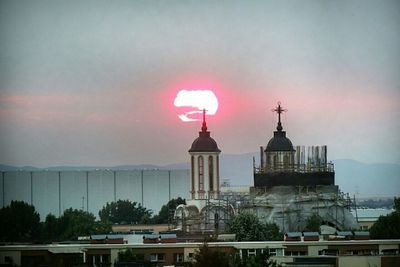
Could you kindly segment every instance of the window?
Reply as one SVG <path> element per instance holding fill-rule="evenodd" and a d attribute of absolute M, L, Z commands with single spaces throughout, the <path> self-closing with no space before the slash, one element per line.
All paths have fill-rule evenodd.
<path fill-rule="evenodd" d="M 13 264 L 13 258 L 9 256 L 5 256 L 4 258 L 4 262 L 6 263 Z"/>
<path fill-rule="evenodd" d="M 256 256 L 256 250 L 254 249 L 249 249 L 248 251 L 248 255 L 251 256 Z"/>
<path fill-rule="evenodd" d="M 285 250 L 285 256 L 305 256 L 307 255 L 305 251 L 289 251 Z"/>
<path fill-rule="evenodd" d="M 320 251 L 319 250 L 319 255 L 326 255 L 335 256 L 339 255 L 339 251 L 334 249 L 324 249 Z"/>
<path fill-rule="evenodd" d="M 155 262 L 164 261 L 165 255 L 162 253 L 154 253 L 150 255 L 150 260 L 151 262 Z"/>
<path fill-rule="evenodd" d="M 273 162 L 274 168 L 276 168 L 278 164 L 278 156 L 276 155 L 273 156 L 273 160 L 274 164 Z"/>
<path fill-rule="evenodd" d="M 216 211 L 216 213 L 214 213 L 214 225 L 215 229 L 218 229 L 219 227 L 219 214 L 217 212 L 219 211 Z"/>
<path fill-rule="evenodd" d="M 195 184 L 195 179 L 194 175 L 195 177 L 194 168 L 194 156 L 191 156 L 191 171 L 192 187 L 192 197 L 194 200 Z"/>
<path fill-rule="evenodd" d="M 289 164 L 289 160 L 288 155 L 284 155 L 283 159 L 285 167 L 286 166 Z"/>
<path fill-rule="evenodd" d="M 174 258 L 175 262 L 183 262 L 184 260 L 184 254 L 182 253 L 174 253 Z"/>
<path fill-rule="evenodd" d="M 217 186 L 216 190 L 219 191 L 219 157 L 217 154 L 216 159 L 216 176 L 217 180 L 216 183 L 217 181 Z"/>
<path fill-rule="evenodd" d="M 208 161 L 209 180 L 209 187 L 210 191 L 214 191 L 214 185 L 213 176 L 214 172 L 213 167 L 213 157 L 211 156 L 209 156 Z"/>
<path fill-rule="evenodd" d="M 272 256 L 276 256 L 277 254 L 276 249 L 269 249 L 269 254 Z"/>
<path fill-rule="evenodd" d="M 204 161 L 203 156 L 199 156 L 198 158 L 198 162 L 199 170 L 198 169 L 199 177 L 199 191 L 204 191 Z"/>

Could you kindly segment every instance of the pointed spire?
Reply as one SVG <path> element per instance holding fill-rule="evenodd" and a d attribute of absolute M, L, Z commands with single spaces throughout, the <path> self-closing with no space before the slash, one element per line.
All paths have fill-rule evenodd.
<path fill-rule="evenodd" d="M 201 127 L 202 132 L 206 132 L 207 131 L 206 120 L 205 121 L 206 110 L 207 109 L 203 108 L 203 116 L 202 129 Z"/>
<path fill-rule="evenodd" d="M 279 101 L 278 103 L 278 107 L 276 107 L 276 108 L 271 111 L 273 111 L 278 113 L 278 122 L 277 129 L 280 133 L 281 132 L 283 128 L 281 122 L 281 113 L 285 112 L 286 110 L 281 107 L 281 103 Z"/>

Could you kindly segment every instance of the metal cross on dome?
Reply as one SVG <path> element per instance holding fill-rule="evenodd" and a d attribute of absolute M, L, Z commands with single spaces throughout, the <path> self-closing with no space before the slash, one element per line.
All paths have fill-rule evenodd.
<path fill-rule="evenodd" d="M 282 108 L 281 106 L 281 102 L 278 102 L 278 107 L 277 107 L 274 109 L 272 109 L 273 112 L 277 112 L 278 114 L 278 123 L 277 130 L 280 131 L 282 130 L 281 121 L 281 113 L 285 112 L 286 111 L 288 110 Z"/>

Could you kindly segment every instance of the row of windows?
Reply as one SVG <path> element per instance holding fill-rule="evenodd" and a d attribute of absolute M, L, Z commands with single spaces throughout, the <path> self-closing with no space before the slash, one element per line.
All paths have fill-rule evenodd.
<path fill-rule="evenodd" d="M 150 255 L 150 261 L 153 262 L 164 262 L 165 260 L 165 253 L 154 253 Z M 174 253 L 173 258 L 174 256 L 174 262 L 183 262 L 184 260 L 184 254 L 182 253 Z"/>
<path fill-rule="evenodd" d="M 199 165 L 198 171 L 198 175 L 199 179 L 198 184 L 199 191 L 204 191 L 204 160 L 203 156 L 199 156 L 198 159 L 198 167 Z M 209 179 L 209 183 L 210 191 L 214 191 L 214 168 L 213 157 L 209 155 L 208 160 L 208 166 L 209 174 L 208 172 Z M 195 177 L 194 164 L 194 156 L 191 157 L 192 185 L 192 192 L 196 191 L 195 190 L 195 182 L 194 175 Z M 218 158 L 217 156 L 217 175 L 218 173 Z"/>
<path fill-rule="evenodd" d="M 272 256 L 282 256 L 283 254 L 283 249 L 279 249 L 271 248 L 267 249 L 267 248 L 265 249 L 241 249 L 241 253 L 242 257 L 253 256 L 259 255 L 260 254 L 266 252 Z"/>
<path fill-rule="evenodd" d="M 269 157 L 269 164 L 272 165 L 278 165 L 278 156 L 276 155 L 274 155 Z M 283 163 L 284 165 L 288 165 L 290 163 L 289 158 L 289 156 L 288 155 L 284 155 L 283 158 Z"/>

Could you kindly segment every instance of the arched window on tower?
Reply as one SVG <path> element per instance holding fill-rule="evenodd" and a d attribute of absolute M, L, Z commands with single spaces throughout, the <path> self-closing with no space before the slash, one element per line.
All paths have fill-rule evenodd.
<path fill-rule="evenodd" d="M 199 179 L 199 191 L 204 191 L 204 161 L 203 156 L 199 156 L 198 159 L 198 163 L 199 171 L 198 169 Z"/>
<path fill-rule="evenodd" d="M 273 169 L 278 169 L 278 155 L 274 155 L 273 158 Z"/>
<path fill-rule="evenodd" d="M 210 191 L 214 191 L 214 178 L 213 180 L 214 175 L 213 162 L 213 158 L 214 157 L 210 156 L 208 158 L 208 165 L 209 181 L 209 189 Z"/>
<path fill-rule="evenodd" d="M 289 159 L 288 155 L 284 155 L 283 160 L 284 167 L 287 168 L 289 164 Z"/>
<path fill-rule="evenodd" d="M 217 189 L 216 187 L 217 194 L 217 198 L 219 197 L 218 193 L 219 195 L 219 157 L 217 154 L 216 159 L 216 179 L 217 179 L 216 183 Z"/>
<path fill-rule="evenodd" d="M 191 175 L 192 185 L 191 183 L 192 191 L 192 199 L 194 199 L 195 187 L 195 173 L 194 166 L 195 168 L 194 156 L 191 156 Z"/>

